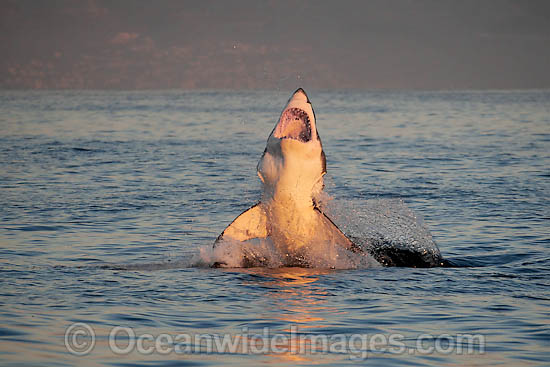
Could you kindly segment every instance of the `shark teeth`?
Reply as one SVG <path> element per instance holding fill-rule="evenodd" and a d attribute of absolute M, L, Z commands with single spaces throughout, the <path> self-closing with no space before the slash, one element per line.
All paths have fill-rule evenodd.
<path fill-rule="evenodd" d="M 290 108 L 285 110 L 282 115 L 276 129 L 275 136 L 282 139 L 292 139 L 304 142 L 311 140 L 311 125 L 309 115 L 303 110 L 299 108 Z"/>

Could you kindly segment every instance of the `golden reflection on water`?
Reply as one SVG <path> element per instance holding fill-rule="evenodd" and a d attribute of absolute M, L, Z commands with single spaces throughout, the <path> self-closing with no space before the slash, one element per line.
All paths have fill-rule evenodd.
<path fill-rule="evenodd" d="M 297 323 L 300 329 L 320 328 L 329 326 L 321 322 L 325 320 L 319 313 L 330 312 L 339 312 L 336 308 L 327 306 L 327 291 L 317 287 L 313 288 L 309 287 L 319 280 L 319 275 L 331 274 L 331 270 L 323 269 L 289 268 L 269 269 L 246 269 L 248 273 L 270 278 L 262 282 L 263 285 L 273 289 L 265 295 L 273 300 L 273 308 L 279 311 L 281 316 L 274 316 L 274 319 L 284 321 L 291 323 Z M 287 328 L 283 331 L 290 331 Z"/>
<path fill-rule="evenodd" d="M 308 357 L 312 354 L 320 355 L 323 351 L 306 337 L 301 337 L 304 331 L 320 328 L 329 328 L 331 323 L 326 320 L 324 315 L 329 312 L 331 315 L 345 313 L 334 307 L 328 305 L 328 292 L 317 284 L 320 275 L 326 275 L 335 272 L 328 269 L 318 269 L 296 268 L 286 268 L 270 269 L 260 268 L 242 269 L 242 271 L 262 277 L 261 284 L 271 290 L 265 295 L 271 299 L 271 306 L 275 314 L 271 315 L 272 319 L 286 322 L 289 326 L 275 333 L 283 333 L 289 337 L 284 344 L 277 345 L 279 351 L 284 350 L 284 353 L 271 353 L 266 356 L 274 358 L 267 363 L 274 363 L 282 361 L 289 362 L 311 362 L 315 364 L 320 362 Z M 330 357 L 325 353 L 323 363 Z"/>

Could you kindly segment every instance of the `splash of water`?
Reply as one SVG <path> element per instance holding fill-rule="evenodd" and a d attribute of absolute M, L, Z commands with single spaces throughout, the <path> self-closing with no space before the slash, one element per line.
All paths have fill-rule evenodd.
<path fill-rule="evenodd" d="M 406 206 L 402 199 L 334 200 L 323 198 L 324 210 L 354 242 L 376 257 L 378 261 L 386 265 L 397 265 L 412 266 L 400 262 L 413 258 L 418 262 L 418 266 L 442 266 L 444 261 L 441 256 L 439 249 L 422 217 Z M 410 258 L 408 259 L 399 259 L 399 256 Z"/>
<path fill-rule="evenodd" d="M 269 237 L 265 239 L 256 239 L 244 242 L 239 242 L 227 240 L 218 243 L 216 247 L 206 246 L 200 248 L 201 264 L 216 264 L 221 267 L 262 267 L 273 268 L 297 266 L 301 267 L 335 269 L 347 269 L 364 268 L 380 266 L 372 257 L 365 253 L 359 254 L 348 251 L 340 245 L 328 242 L 318 242 L 301 248 L 293 254 L 281 250 Z"/>

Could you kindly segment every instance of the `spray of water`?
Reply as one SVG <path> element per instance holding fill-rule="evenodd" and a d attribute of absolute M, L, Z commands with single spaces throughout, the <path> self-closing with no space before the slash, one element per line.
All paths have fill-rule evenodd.
<path fill-rule="evenodd" d="M 408 261 L 399 257 L 414 258 L 417 264 L 412 266 L 441 266 L 444 262 L 441 256 L 440 251 L 422 218 L 405 204 L 401 199 L 373 199 L 365 200 L 356 199 L 352 200 L 323 200 L 325 206 L 324 210 L 354 242 L 376 257 L 378 261 L 386 265 L 396 265 L 411 266 L 398 261 Z"/>

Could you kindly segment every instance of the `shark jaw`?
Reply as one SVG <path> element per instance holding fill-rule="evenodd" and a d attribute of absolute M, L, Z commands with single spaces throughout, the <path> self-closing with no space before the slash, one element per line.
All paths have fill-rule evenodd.
<path fill-rule="evenodd" d="M 286 106 L 283 110 L 279 119 L 275 127 L 270 136 L 279 139 L 293 139 L 301 142 L 306 143 L 313 139 L 319 139 L 317 134 L 315 116 L 314 112 L 308 97 L 303 89 L 300 88 L 293 93 Z"/>
<path fill-rule="evenodd" d="M 285 110 L 282 114 L 280 120 L 273 133 L 274 137 L 281 139 L 293 139 L 305 143 L 311 140 L 311 123 L 308 114 L 304 110 L 294 107 Z"/>

